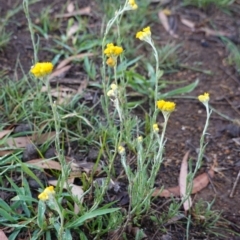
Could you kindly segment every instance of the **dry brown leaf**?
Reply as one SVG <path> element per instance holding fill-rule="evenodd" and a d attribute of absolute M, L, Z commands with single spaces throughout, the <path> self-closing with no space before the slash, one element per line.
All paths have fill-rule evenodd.
<path fill-rule="evenodd" d="M 83 196 L 84 192 L 81 186 L 80 186 L 73 184 L 68 185 L 70 186 L 71 190 L 73 196 L 77 197 L 80 202 L 84 201 L 83 200 Z M 75 202 L 74 205 L 74 213 L 77 214 L 78 214 L 80 210 L 78 205 Z"/>
<path fill-rule="evenodd" d="M 91 15 L 91 9 L 90 7 L 86 7 L 69 13 L 63 14 L 57 14 L 56 13 L 55 18 L 62 18 L 66 17 L 66 18 L 75 16 L 80 15 Z"/>
<path fill-rule="evenodd" d="M 169 24 L 167 15 L 166 15 L 164 10 L 162 10 L 158 12 L 158 16 L 164 28 L 168 33 L 175 38 L 178 38 L 178 35 L 174 33 L 174 32 L 171 28 Z"/>
<path fill-rule="evenodd" d="M 78 88 L 77 93 L 81 94 L 83 91 L 84 90 L 87 88 L 88 83 L 87 79 L 83 79 L 85 80 L 82 80 L 80 86 Z"/>
<path fill-rule="evenodd" d="M 180 190 L 179 186 L 175 186 L 177 187 L 174 187 L 166 189 L 160 190 L 162 189 L 155 189 L 152 195 L 153 196 L 155 197 L 156 196 L 168 198 L 169 197 L 179 197 L 180 195 Z"/>
<path fill-rule="evenodd" d="M 67 37 L 69 38 L 74 35 L 74 34 L 78 32 L 79 28 L 79 24 L 75 24 L 71 26 L 67 31 Z"/>
<path fill-rule="evenodd" d="M 174 216 L 170 219 L 169 219 L 165 225 L 166 226 L 170 224 L 172 224 L 186 217 L 184 214 L 178 213 L 180 214 L 178 214 Z"/>
<path fill-rule="evenodd" d="M 179 178 L 179 183 L 180 195 L 182 199 L 185 199 L 186 197 L 187 188 L 187 184 L 188 166 L 188 162 L 189 150 L 184 156 L 182 161 L 181 166 Z M 185 211 L 187 211 L 191 208 L 192 204 L 192 201 L 190 196 L 184 201 L 183 206 Z"/>
<path fill-rule="evenodd" d="M 70 2 L 67 7 L 67 11 L 68 13 L 72 13 L 73 12 L 75 8 L 73 2 Z"/>
<path fill-rule="evenodd" d="M 51 160 L 41 159 L 35 159 L 28 161 L 25 163 L 32 165 L 45 169 L 53 169 L 61 171 L 62 169 L 62 168 L 59 162 Z"/>
<path fill-rule="evenodd" d="M 207 172 L 209 173 L 205 173 L 201 174 L 193 180 L 193 186 L 191 194 L 194 194 L 200 191 L 206 187 L 208 185 L 209 181 L 209 177 L 213 178 L 214 176 L 214 169 L 213 167 Z M 165 189 L 161 191 L 161 189 L 155 189 L 155 190 L 152 195 L 153 196 L 158 196 L 167 198 L 170 197 L 176 197 L 180 196 L 180 190 L 179 186 L 178 186 L 170 188 L 166 189 Z"/>
<path fill-rule="evenodd" d="M 11 154 L 14 152 L 11 150 L 1 150 L 0 153 L 0 157 Z"/>
<path fill-rule="evenodd" d="M 6 144 L 10 147 L 22 148 L 26 147 L 26 145 L 32 142 L 33 142 L 33 137 L 31 136 L 27 136 L 25 137 L 9 138 L 6 140 Z"/>
<path fill-rule="evenodd" d="M 200 175 L 194 179 L 193 184 L 192 194 L 194 194 L 200 191 L 208 185 L 209 181 L 209 177 L 213 178 L 214 176 L 214 172 L 213 167 L 207 172 L 209 173 L 204 173 Z"/>
<path fill-rule="evenodd" d="M 18 137 L 14 138 L 11 137 L 6 140 L 6 144 L 10 147 L 23 148 L 27 146 L 25 145 L 32 143 L 32 142 L 36 144 L 41 144 L 46 142 L 46 141 L 54 138 L 56 134 L 55 132 L 48 132 L 50 133 L 45 133 L 41 135 L 35 134 L 31 136 Z"/>
<path fill-rule="evenodd" d="M 50 81 L 55 78 L 57 78 L 55 77 L 61 78 L 65 77 L 66 73 L 70 70 L 71 66 L 72 65 L 67 65 L 66 67 L 65 65 L 59 68 L 58 67 L 54 70 L 49 77 L 49 81 Z"/>
<path fill-rule="evenodd" d="M 61 86 L 57 87 L 59 88 L 52 88 L 50 92 L 51 96 L 55 97 L 57 98 L 56 103 L 59 104 L 68 103 L 70 100 L 77 92 L 75 89 L 67 87 Z M 47 87 L 45 86 L 43 86 L 41 90 L 41 92 L 47 92 Z"/>
<path fill-rule="evenodd" d="M 82 54 L 75 55 L 67 58 L 60 62 L 56 68 L 57 69 L 55 70 L 60 69 L 65 66 L 69 64 L 71 62 L 75 60 L 83 59 L 83 58 L 92 56 L 95 54 L 91 53 L 80 53 Z"/>
<path fill-rule="evenodd" d="M 8 240 L 8 238 L 3 231 L 3 230 L 0 229 L 0 240 Z"/>
<path fill-rule="evenodd" d="M 187 19 L 185 19 L 181 17 L 180 16 L 180 20 L 182 23 L 183 24 L 188 27 L 191 28 L 192 31 L 195 31 L 195 23 L 194 23 L 191 21 Z"/>
<path fill-rule="evenodd" d="M 159 11 L 158 14 L 158 16 L 163 26 L 168 33 L 170 29 L 170 26 L 168 22 L 168 19 L 164 12 L 165 11 Z"/>
<path fill-rule="evenodd" d="M 14 129 L 10 130 L 2 130 L 0 133 L 0 139 L 1 139 L 12 132 L 13 130 Z"/>
<path fill-rule="evenodd" d="M 232 34 L 223 31 L 213 30 L 207 27 L 200 27 L 200 28 L 196 26 L 196 24 L 189 20 L 182 18 L 180 18 L 181 23 L 188 27 L 193 31 L 201 32 L 205 32 L 206 36 L 223 36 L 230 37 L 231 35 Z"/>
<path fill-rule="evenodd" d="M 220 36 L 231 37 L 231 34 L 227 32 L 215 30 L 213 30 L 207 27 L 197 27 L 195 23 L 189 20 L 184 18 L 180 18 L 181 23 L 188 27 L 193 31 L 199 32 L 203 32 L 207 35 L 205 36 L 214 36 L 218 37 Z"/>
<path fill-rule="evenodd" d="M 198 29 L 197 30 L 197 31 L 201 31 L 205 32 L 206 36 L 222 36 L 229 37 L 232 35 L 226 32 L 222 31 L 213 30 L 207 27 L 202 27 Z"/>
<path fill-rule="evenodd" d="M 72 161 L 70 162 L 70 166 L 72 170 L 72 171 L 76 171 L 87 172 L 85 173 L 89 174 L 93 171 L 95 164 L 96 163 L 84 161 Z M 101 166 L 97 166 L 96 170 L 95 168 L 95 173 L 99 173 L 102 169 Z M 68 161 L 70 160 L 66 158 L 67 162 Z"/>
<path fill-rule="evenodd" d="M 66 183 L 64 183 L 63 187 L 64 189 L 68 189 L 68 185 L 71 191 L 73 196 L 77 197 L 80 202 L 82 203 L 83 202 L 83 198 L 84 190 L 83 192 L 82 187 L 71 183 L 69 185 Z M 74 213 L 77 214 L 78 214 L 80 210 L 77 204 L 75 202 L 74 205 Z M 48 182 L 50 185 L 57 186 L 58 182 L 57 180 L 49 180 Z M 68 182 L 71 181 L 72 183 L 72 180 L 71 178 Z"/>

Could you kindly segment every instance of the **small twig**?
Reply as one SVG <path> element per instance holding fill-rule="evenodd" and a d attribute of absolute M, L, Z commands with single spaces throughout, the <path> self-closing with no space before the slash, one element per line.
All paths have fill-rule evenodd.
<path fill-rule="evenodd" d="M 207 172 L 208 177 L 210 184 L 211 182 L 211 186 L 212 186 L 215 193 L 216 194 L 218 194 L 214 185 L 212 181 L 212 179 L 210 175 L 209 176 L 209 172 Z"/>
<path fill-rule="evenodd" d="M 229 70 L 228 72 L 225 68 L 221 67 L 219 67 L 227 76 L 233 80 L 239 85 L 240 83 L 238 79 L 230 73 L 229 74 Z"/>
<path fill-rule="evenodd" d="M 233 105 L 229 100 L 227 97 L 225 99 L 233 109 L 233 110 L 239 114 L 240 116 L 240 113 L 237 108 L 233 106 Z"/>
<path fill-rule="evenodd" d="M 240 169 L 237 176 L 237 177 L 235 181 L 231 192 L 229 197 L 232 198 L 233 198 L 233 195 L 235 191 L 237 185 L 240 177 Z"/>

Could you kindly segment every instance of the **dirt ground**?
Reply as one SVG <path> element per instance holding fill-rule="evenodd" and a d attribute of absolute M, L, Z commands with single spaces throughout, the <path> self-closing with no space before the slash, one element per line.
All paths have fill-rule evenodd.
<path fill-rule="evenodd" d="M 156 45 L 163 46 L 170 41 L 181 45 L 178 54 L 181 63 L 185 67 L 179 67 L 178 72 L 164 75 L 164 79 L 171 81 L 187 80 L 182 86 L 192 83 L 195 79 L 199 79 L 199 86 L 188 96 L 196 96 L 205 92 L 209 92 L 211 97 L 210 105 L 231 119 L 240 120 L 240 76 L 233 66 L 227 65 L 226 61 L 229 54 L 220 37 L 206 35 L 204 31 L 193 31 L 188 27 L 180 23 L 179 18 L 183 16 L 198 25 L 213 27 L 221 31 L 229 33 L 229 38 L 238 45 L 240 41 L 240 11 L 235 10 L 228 14 L 212 6 L 205 11 L 190 7 L 180 7 L 179 1 L 170 1 L 167 7 L 173 11 L 172 20 L 176 26 L 175 31 L 177 38 L 170 35 L 163 27 L 161 23 L 148 23 L 152 26 L 153 37 L 157 36 Z M 237 186 L 233 198 L 229 197 L 232 188 L 240 169 L 240 126 L 227 120 L 213 112 L 209 127 L 207 139 L 208 143 L 203 164 L 199 173 L 205 172 L 213 163 L 213 159 L 217 160 L 219 172 L 215 173 L 214 177 L 208 187 L 197 193 L 193 198 L 195 202 L 200 199 L 210 202 L 214 200 L 213 209 L 221 211 L 223 218 L 229 221 L 225 227 L 240 234 L 240 181 Z M 177 186 L 181 160 L 186 151 L 191 150 L 191 157 L 194 163 L 201 133 L 204 125 L 206 115 L 203 105 L 194 99 L 182 98 L 173 99 L 177 104 L 177 109 L 171 116 L 166 134 L 167 140 L 165 158 L 165 162 L 160 171 L 156 186 L 163 186 L 168 187 Z M 16 67 L 16 59 L 20 61 L 23 68 L 26 73 L 31 65 L 33 54 L 30 36 L 28 32 L 26 19 L 23 13 L 19 13 L 14 17 L 9 26 L 9 31 L 13 33 L 11 42 L 0 54 L 0 70 L 4 70 L 18 82 L 22 74 L 20 67 Z M 185 231 L 180 223 L 174 223 L 167 227 L 169 234 L 159 234 L 157 227 L 146 224 L 141 225 L 149 239 L 185 239 Z M 191 232 L 191 239 L 220 239 L 213 236 L 201 234 L 201 230 L 196 226 Z M 99 13 L 95 13 L 96 1 L 77 1 L 80 8 L 90 5 L 93 10 L 92 14 L 99 18 Z M 11 7 L 14 1 L 8 0 L 7 2 L 0 0 L 0 15 L 5 14 Z M 35 15 L 50 2 L 46 0 L 31 6 Z M 206 74 L 201 71 L 195 71 L 188 68 L 198 63 L 202 63 L 197 67 L 202 70 L 209 70 L 212 74 Z M 58 1 L 53 11 L 59 12 L 64 1 Z M 159 198 L 154 201 L 155 206 L 161 206 L 166 200 Z M 40 60 L 46 57 L 51 60 L 49 53 L 40 52 Z M 42 44 L 49 47 L 53 42 L 44 40 Z M 227 239 L 240 239 L 229 233 Z M 164 205 L 159 211 L 167 211 Z M 236 3 L 236 9 L 240 9 L 240 5 Z M 160 115 L 158 121 L 163 122 Z"/>

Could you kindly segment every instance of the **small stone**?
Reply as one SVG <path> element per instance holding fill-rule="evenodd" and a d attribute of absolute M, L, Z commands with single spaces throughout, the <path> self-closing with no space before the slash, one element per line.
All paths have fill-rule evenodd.
<path fill-rule="evenodd" d="M 25 150 L 24 149 L 22 160 L 24 161 L 28 161 L 30 160 L 39 158 L 39 154 L 35 145 L 31 144 L 27 144 Z"/>

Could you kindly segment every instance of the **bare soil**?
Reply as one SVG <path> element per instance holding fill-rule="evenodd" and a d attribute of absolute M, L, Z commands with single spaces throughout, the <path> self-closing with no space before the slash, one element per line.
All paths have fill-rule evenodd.
<path fill-rule="evenodd" d="M 240 6 L 237 2 L 233 4 L 231 13 L 227 13 L 212 6 L 205 10 L 201 10 L 191 7 L 180 7 L 179 1 L 170 1 L 167 7 L 173 10 L 172 21 L 176 25 L 175 32 L 179 38 L 175 38 L 165 31 L 161 23 L 149 23 L 152 27 L 153 38 L 157 35 L 156 45 L 161 46 L 169 42 L 180 43 L 181 45 L 179 53 L 180 63 L 186 67 L 178 67 L 177 73 L 166 74 L 163 78 L 173 81 L 187 80 L 182 86 L 199 79 L 199 86 L 189 95 L 196 96 L 209 91 L 211 98 L 210 104 L 220 112 L 226 115 L 231 119 L 239 120 L 240 109 L 240 76 L 234 67 L 227 64 L 228 51 L 220 36 L 207 36 L 203 31 L 191 31 L 188 27 L 181 24 L 179 19 L 183 16 L 196 24 L 208 27 L 213 29 L 213 25 L 218 30 L 230 33 L 230 39 L 239 45 L 240 33 L 240 10 Z M 207 171 L 216 158 L 219 171 L 215 175 L 208 187 L 193 196 L 194 203 L 200 199 L 210 202 L 214 200 L 213 209 L 221 211 L 223 219 L 227 220 L 224 226 L 219 226 L 220 230 L 226 228 L 240 234 L 240 182 L 237 186 L 233 198 L 229 197 L 232 188 L 240 168 L 240 150 L 239 145 L 236 141 L 240 136 L 240 126 L 227 120 L 213 112 L 210 123 L 207 138 L 208 144 L 206 150 L 204 162 L 198 174 Z M 166 134 L 167 140 L 164 166 L 160 170 L 156 186 L 172 187 L 177 185 L 181 161 L 186 151 L 190 149 L 194 167 L 199 140 L 205 121 L 206 114 L 203 105 L 194 99 L 177 98 L 177 109 L 171 116 Z M 27 73 L 32 64 L 33 58 L 32 46 L 25 15 L 21 12 L 14 16 L 8 27 L 8 31 L 13 33 L 11 41 L 4 50 L 0 52 L 0 70 L 7 70 L 7 74 L 13 77 L 14 81 L 19 81 L 22 75 L 22 71 L 19 66 L 15 67 L 18 59 L 23 69 Z M 148 239 L 174 240 L 179 239 L 186 239 L 186 223 L 182 220 L 174 222 L 165 226 L 166 233 L 159 232 L 159 226 L 151 223 L 148 217 L 143 220 L 142 227 Z M 221 232 L 227 234 L 227 238 L 220 238 L 204 232 L 200 226 L 193 226 L 190 230 L 190 239 L 229 239 L 236 240 L 240 238 L 223 230 Z M 99 12 L 96 12 L 96 1 L 86 1 L 77 0 L 79 8 L 90 5 L 95 18 L 101 20 Z M 167 210 L 167 205 L 160 207 L 167 199 L 157 197 L 154 201 L 153 209 L 158 210 L 160 215 Z M 34 20 L 43 7 L 48 6 L 49 1 L 45 0 L 31 6 Z M 14 1 L 7 1 L 0 0 L 0 7 L 2 16 L 11 8 Z M 51 54 L 40 50 L 40 60 L 51 60 Z M 58 13 L 65 1 L 59 0 L 54 6 L 54 13 Z M 49 47 L 55 43 L 40 38 L 41 47 Z M 213 74 L 209 75 L 201 71 L 196 71 L 186 68 L 195 66 L 202 70 L 209 70 Z M 160 7 L 156 4 L 152 4 L 153 8 Z M 163 119 L 159 116 L 159 124 Z M 169 90 L 177 87 L 173 85 Z M 200 62 L 199 66 L 193 65 Z"/>

